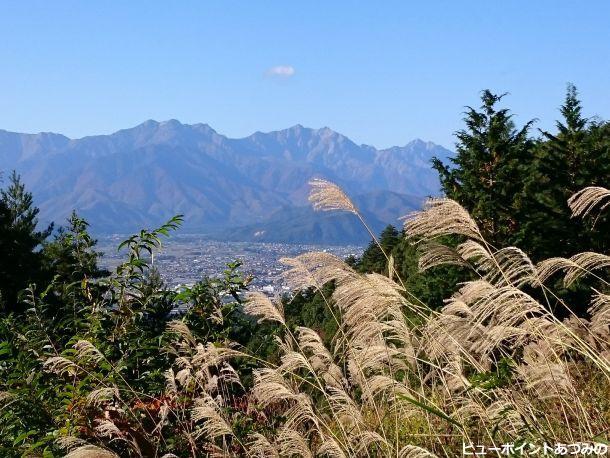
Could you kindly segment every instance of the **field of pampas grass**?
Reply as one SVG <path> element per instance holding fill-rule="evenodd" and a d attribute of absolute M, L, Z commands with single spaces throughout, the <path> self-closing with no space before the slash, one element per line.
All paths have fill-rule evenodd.
<path fill-rule="evenodd" d="M 334 292 L 324 299 L 339 328 L 328 346 L 314 329 L 288 326 L 281 303 L 252 292 L 244 312 L 284 327 L 277 364 L 261 360 L 235 346 L 198 342 L 184 323 L 177 321 L 170 325 L 175 338 L 168 351 L 176 356 L 174 365 L 166 370 L 167 390 L 153 419 L 141 418 L 157 426 L 146 431 L 163 439 L 165 425 L 170 416 L 195 456 L 310 457 L 394 457 L 409 458 L 471 456 L 517 456 L 531 454 L 573 454 L 606 455 L 610 430 L 610 293 L 595 290 L 586 317 L 572 312 L 571 304 L 563 304 L 565 318 L 559 319 L 540 298 L 556 298 L 548 280 L 561 276 L 567 285 L 587 276 L 596 276 L 608 288 L 598 271 L 610 267 L 610 256 L 588 252 L 568 258 L 554 258 L 535 264 L 517 247 L 494 247 L 487 243 L 475 221 L 455 200 L 433 198 L 421 211 L 405 216 L 405 234 L 421 247 L 420 269 L 424 270 L 445 264 L 467 265 L 478 278 L 459 285 L 441 310 L 432 310 L 405 289 L 403 281 L 390 269 L 390 276 L 359 273 L 329 253 L 309 253 L 283 260 L 286 280 L 295 291 L 313 287 L 323 294 L 323 285 L 334 281 Z M 96 446 L 62 437 L 69 457 L 116 456 L 100 447 L 122 440 L 130 456 L 147 456 L 139 447 L 137 431 L 124 431 L 111 415 L 95 428 Z M 359 215 L 358 210 L 342 190 L 332 183 L 316 179 L 310 199 L 315 207 L 323 211 L 346 211 Z M 75 347 L 82 361 L 54 359 L 46 362 L 48 371 L 82 376 L 85 367 L 99 363 L 98 353 L 81 341 Z M 574 196 L 569 203 L 577 217 L 605 209 L 610 191 L 593 187 Z M 253 373 L 253 386 L 238 400 L 232 387 L 243 384 L 232 361 L 249 357 L 258 367 Z M 113 399 L 118 410 L 130 408 L 120 403 L 121 395 L 110 385 L 101 388 L 88 402 Z M 448 234 L 462 239 L 457 246 L 444 246 L 437 241 Z"/>

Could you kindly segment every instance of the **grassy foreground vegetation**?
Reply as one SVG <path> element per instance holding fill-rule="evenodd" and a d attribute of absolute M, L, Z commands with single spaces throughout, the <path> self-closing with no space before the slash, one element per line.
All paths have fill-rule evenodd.
<path fill-rule="evenodd" d="M 190 288 L 169 291 L 149 259 L 181 221 L 179 216 L 154 231 L 143 230 L 121 244 L 126 260 L 112 272 L 102 272 L 86 222 L 76 216 L 50 241 L 51 228 L 38 233 L 32 199 L 14 175 L 0 202 L 2 315 L 0 325 L 0 456 L 85 457 L 260 456 L 401 457 L 462 456 L 464 445 L 498 447 L 488 455 L 506 456 L 501 447 L 583 442 L 608 444 L 610 433 L 610 299 L 607 208 L 610 204 L 610 144 L 610 125 L 583 119 L 574 87 L 569 88 L 556 134 L 544 133 L 537 140 L 530 137 L 531 122 L 517 130 L 507 110 L 496 108 L 502 97 L 484 91 L 481 108 L 466 111 L 465 130 L 458 132 L 457 158 L 452 166 L 435 162 L 447 197 L 429 200 L 422 210 L 407 216 L 401 232 L 389 226 L 358 259 L 341 260 L 327 253 L 308 253 L 282 261 L 293 295 L 275 300 L 257 292 L 246 293 L 249 280 L 239 273 L 239 263 L 229 264 L 222 278 L 204 279 Z M 320 211 L 344 211 L 360 216 L 356 207 L 336 184 L 313 179 L 310 201 Z M 189 304 L 184 316 L 171 313 L 178 305 Z"/>

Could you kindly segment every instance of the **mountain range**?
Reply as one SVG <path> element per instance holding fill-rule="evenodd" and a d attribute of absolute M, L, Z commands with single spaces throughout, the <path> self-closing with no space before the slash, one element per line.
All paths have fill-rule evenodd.
<path fill-rule="evenodd" d="M 439 194 L 438 176 L 429 163 L 433 156 L 446 160 L 453 153 L 434 143 L 415 140 L 402 147 L 378 149 L 368 145 L 358 145 L 345 136 L 328 128 L 312 129 L 297 125 L 283 130 L 265 133 L 257 132 L 245 138 L 233 139 L 220 134 L 206 124 L 183 124 L 175 120 L 160 122 L 149 120 L 137 126 L 110 134 L 73 139 L 54 133 L 24 134 L 0 130 L 0 170 L 6 173 L 15 169 L 22 177 L 40 209 L 40 220 L 62 223 L 73 209 L 89 221 L 94 233 L 129 232 L 157 225 L 177 213 L 185 214 L 185 230 L 201 232 L 231 240 L 349 243 L 366 240 L 369 236 L 360 229 L 354 216 L 315 213 L 307 206 L 308 182 L 312 177 L 322 177 L 337 183 L 354 198 L 375 229 L 388 223 L 396 223 L 396 218 L 419 206 L 425 196 Z"/>

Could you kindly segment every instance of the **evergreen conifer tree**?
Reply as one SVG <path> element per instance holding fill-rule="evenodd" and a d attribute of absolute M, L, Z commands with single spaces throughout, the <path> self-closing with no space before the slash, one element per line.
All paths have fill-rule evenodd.
<path fill-rule="evenodd" d="M 583 251 L 604 251 L 608 248 L 606 238 L 602 234 L 606 219 L 604 217 L 596 223 L 596 230 L 590 231 L 585 222 L 573 219 L 567 201 L 571 195 L 587 186 L 607 186 L 610 181 L 610 138 L 595 134 L 604 127 L 589 123 L 582 115 L 581 103 L 575 87 L 571 83 L 568 87 L 565 100 L 560 110 L 563 120 L 556 123 L 557 133 L 542 132 L 544 142 L 540 142 L 536 151 L 536 158 L 524 178 L 526 182 L 520 209 L 524 223 L 520 229 L 516 242 L 521 246 L 536 260 L 554 256 L 570 256 Z"/>
<path fill-rule="evenodd" d="M 433 167 L 439 172 L 442 188 L 445 194 L 465 207 L 479 223 L 486 239 L 495 244 L 515 233 L 518 228 L 518 220 L 515 215 L 516 203 L 515 198 L 522 190 L 522 172 L 532 160 L 532 149 L 533 143 L 528 136 L 533 121 L 528 122 L 520 129 L 516 128 L 509 110 L 496 107 L 505 94 L 497 95 L 486 89 L 481 96 L 482 104 L 479 110 L 468 106 L 464 120 L 466 128 L 457 132 L 457 156 L 452 160 L 453 166 L 449 167 L 436 158 L 433 159 Z"/>
<path fill-rule="evenodd" d="M 30 284 L 44 281 L 45 275 L 40 247 L 51 233 L 53 228 L 52 224 L 42 231 L 37 230 L 39 208 L 34 207 L 32 194 L 28 192 L 17 173 L 13 171 L 7 188 L 0 191 L 0 304 L 4 313 L 12 311 L 22 311 L 23 306 L 19 305 L 18 293 Z"/>

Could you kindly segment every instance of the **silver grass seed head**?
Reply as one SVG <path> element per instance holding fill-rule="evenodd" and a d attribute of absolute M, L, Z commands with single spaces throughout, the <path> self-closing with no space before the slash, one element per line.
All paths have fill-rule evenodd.
<path fill-rule="evenodd" d="M 423 448 L 413 445 L 405 445 L 398 453 L 398 458 L 438 458 L 434 454 Z"/>
<path fill-rule="evenodd" d="M 298 431 L 284 427 L 282 427 L 277 435 L 275 442 L 279 456 L 295 456 L 303 458 L 313 458 L 314 455 L 310 448 L 308 440 Z"/>
<path fill-rule="evenodd" d="M 282 306 L 281 301 L 272 302 L 267 295 L 261 292 L 252 292 L 247 295 L 247 300 L 244 305 L 243 309 L 246 314 L 259 317 L 258 322 L 267 321 L 274 321 L 279 323 L 285 325 L 283 306 Z"/>
<path fill-rule="evenodd" d="M 342 448 L 335 438 L 330 435 L 323 434 L 321 444 L 316 451 L 316 456 L 322 456 L 330 458 L 346 458 L 348 455 L 344 452 Z"/>
<path fill-rule="evenodd" d="M 492 253 L 490 256 L 477 259 L 474 263 L 478 271 L 483 274 L 483 278 L 487 281 L 497 286 L 514 286 L 519 287 L 526 284 L 539 284 L 538 273 L 536 268 L 528 256 L 520 249 L 516 247 L 506 247 Z"/>
<path fill-rule="evenodd" d="M 117 427 L 115 423 L 110 420 L 106 419 L 100 419 L 102 420 L 97 420 L 97 424 L 94 429 L 95 429 L 96 433 L 102 437 L 115 438 L 122 438 L 123 434 L 119 428 Z"/>
<path fill-rule="evenodd" d="M 344 211 L 355 214 L 359 214 L 357 208 L 349 198 L 338 185 L 326 180 L 317 178 L 310 181 L 309 184 L 311 188 L 309 200 L 315 210 L 324 211 Z"/>
<path fill-rule="evenodd" d="M 579 253 L 571 257 L 570 260 L 578 266 L 567 270 L 564 280 L 565 285 L 569 286 L 582 277 L 589 274 L 595 270 L 610 267 L 610 256 L 594 252 L 582 252 L 584 253 Z"/>
<path fill-rule="evenodd" d="M 87 405 L 99 406 L 110 402 L 116 398 L 119 399 L 119 393 L 117 387 L 104 387 L 94 390 L 88 394 L 87 399 Z"/>
<path fill-rule="evenodd" d="M 431 240 L 438 237 L 448 235 L 462 235 L 476 240 L 483 241 L 481 233 L 476 223 L 466 210 L 460 204 L 453 200 L 445 198 L 435 198 L 426 200 L 423 210 L 411 213 L 403 218 L 405 221 L 404 225 L 407 238 L 414 239 Z"/>
<path fill-rule="evenodd" d="M 191 347 L 195 347 L 196 343 L 196 340 L 187 325 L 187 324 L 180 320 L 174 320 L 169 322 L 167 326 L 168 331 L 175 333 Z"/>
<path fill-rule="evenodd" d="M 98 363 L 104 359 L 103 354 L 90 342 L 86 340 L 79 340 L 73 346 L 76 351 L 80 359 L 91 361 L 95 363 Z"/>
<path fill-rule="evenodd" d="M 584 217 L 590 214 L 596 208 L 598 208 L 598 212 L 600 212 L 610 205 L 610 190 L 600 187 L 593 186 L 591 187 L 587 187 L 579 191 L 568 199 L 568 205 L 572 212 L 572 217 Z"/>
<path fill-rule="evenodd" d="M 374 447 L 380 449 L 382 452 L 382 456 L 390 456 L 391 447 L 387 440 L 377 432 L 368 430 L 370 431 L 365 431 L 355 434 L 350 437 L 352 446 L 357 456 L 359 456 Z"/>
<path fill-rule="evenodd" d="M 418 261 L 418 269 L 423 272 L 437 266 L 450 265 L 464 266 L 466 263 L 459 253 L 454 249 L 442 244 L 433 242 L 427 242 L 421 244 L 418 248 L 418 252 L 419 256 Z"/>
<path fill-rule="evenodd" d="M 208 394 L 204 393 L 200 398 L 195 399 L 194 406 L 191 410 L 191 418 L 196 423 L 204 422 L 195 430 L 194 437 L 198 438 L 204 435 L 209 439 L 213 440 L 219 437 L 233 435 L 232 429 L 220 413 L 221 408 L 215 400 Z"/>
<path fill-rule="evenodd" d="M 61 375 L 65 374 L 72 375 L 76 374 L 78 367 L 74 362 L 64 357 L 60 356 L 55 356 L 47 359 L 43 364 L 43 369 L 56 374 Z"/>
<path fill-rule="evenodd" d="M 266 437 L 259 433 L 254 433 L 248 436 L 247 449 L 249 455 L 258 458 L 279 458 L 279 455 L 276 446 L 269 441 Z"/>
<path fill-rule="evenodd" d="M 293 290 L 302 290 L 310 287 L 319 288 L 330 281 L 334 280 L 339 281 L 348 277 L 356 274 L 354 270 L 347 266 L 342 259 L 332 254 L 324 252 L 308 252 L 292 258 L 281 258 L 280 263 L 289 268 L 282 273 L 282 277 Z"/>
<path fill-rule="evenodd" d="M 297 400 L 298 394 L 290 385 L 278 370 L 267 368 L 254 370 L 254 386 L 252 389 L 252 396 L 264 407 L 282 401 Z"/>

